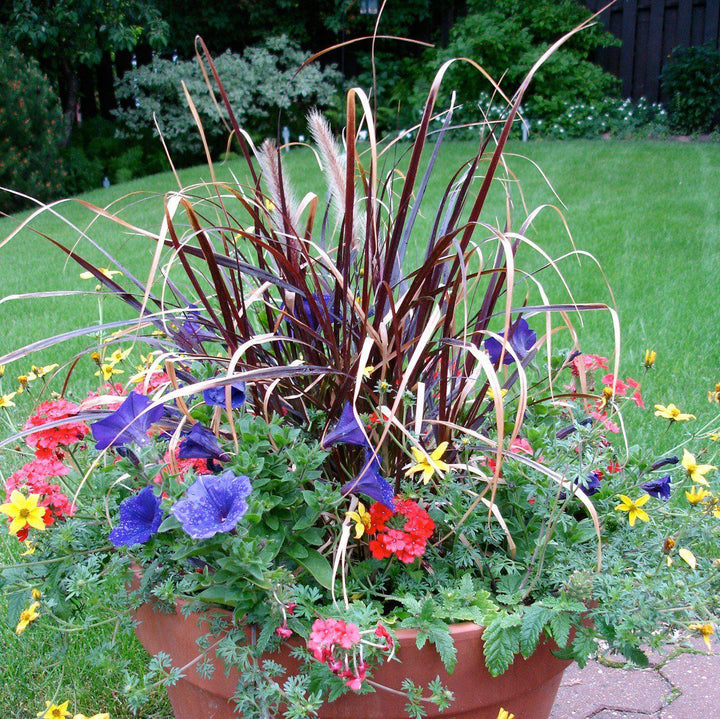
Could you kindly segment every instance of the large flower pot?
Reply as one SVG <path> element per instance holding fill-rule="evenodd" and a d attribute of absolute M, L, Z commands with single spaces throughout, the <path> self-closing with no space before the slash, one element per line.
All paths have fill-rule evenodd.
<path fill-rule="evenodd" d="M 406 697 L 396 693 L 407 676 L 417 684 L 425 685 L 437 677 L 454 693 L 455 699 L 450 708 L 441 714 L 433 705 L 427 705 L 428 717 L 444 717 L 448 719 L 497 719 L 501 706 L 519 719 L 548 719 L 564 670 L 571 663 L 554 657 L 549 644 L 542 645 L 528 660 L 518 656 L 506 673 L 493 678 L 485 667 L 483 659 L 482 628 L 472 623 L 461 623 L 451 627 L 458 657 L 454 674 L 448 675 L 434 647 L 428 644 L 419 651 L 415 645 L 416 632 L 409 630 L 397 631 L 399 646 L 397 655 L 400 660 L 386 663 L 374 670 L 373 681 L 396 691 L 378 690 L 370 695 L 347 694 L 335 702 L 326 704 L 320 712 L 321 719 L 399 719 L 408 717 L 404 711 Z M 145 605 L 136 612 L 136 632 L 143 645 L 152 655 L 162 651 L 171 655 L 175 667 L 184 667 L 184 678 L 167 690 L 177 719 L 237 719 L 231 699 L 237 679 L 235 671 L 225 676 L 220 659 L 216 659 L 216 670 L 210 680 L 202 678 L 194 668 L 199 651 L 195 640 L 208 632 L 207 621 L 194 616 L 186 617 L 179 613 L 165 614 L 155 611 L 151 605 Z M 290 676 L 298 670 L 298 663 L 289 656 L 290 649 L 286 644 L 281 651 L 268 656 L 286 667 Z"/>

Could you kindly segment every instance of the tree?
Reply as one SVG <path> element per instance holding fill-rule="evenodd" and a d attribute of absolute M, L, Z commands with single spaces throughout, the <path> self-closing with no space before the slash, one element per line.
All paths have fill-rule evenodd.
<path fill-rule="evenodd" d="M 65 140 L 67 141 L 76 116 L 81 77 L 102 68 L 103 91 L 98 94 L 105 104 L 113 104 L 115 97 L 107 92 L 108 70 L 117 51 L 131 51 L 142 42 L 157 49 L 167 45 L 167 26 L 152 0 L 12 0 L 12 7 L 4 12 L 8 35 L 26 55 L 36 58 L 45 72 L 57 83 L 63 100 L 66 125 Z M 93 93 L 94 83 L 86 81 L 86 94 Z M 109 108 L 103 108 L 104 113 L 109 114 Z"/>

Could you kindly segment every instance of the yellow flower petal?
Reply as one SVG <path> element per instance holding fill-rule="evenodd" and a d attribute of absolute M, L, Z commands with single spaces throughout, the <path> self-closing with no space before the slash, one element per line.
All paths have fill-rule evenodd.
<path fill-rule="evenodd" d="M 696 559 L 693 553 L 689 550 L 685 548 L 678 548 L 678 554 L 685 562 L 689 566 L 693 569 L 696 569 L 697 563 Z"/>

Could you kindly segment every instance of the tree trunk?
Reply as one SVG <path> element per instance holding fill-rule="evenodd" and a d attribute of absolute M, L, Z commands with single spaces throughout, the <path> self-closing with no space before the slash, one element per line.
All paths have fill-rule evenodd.
<path fill-rule="evenodd" d="M 94 69 L 85 65 L 81 65 L 78 69 L 79 93 L 81 120 L 87 120 L 97 116 L 98 112 L 96 93 L 96 78 Z"/>
<path fill-rule="evenodd" d="M 112 111 L 116 109 L 117 103 L 114 87 L 114 69 L 112 60 L 109 52 L 104 52 L 101 61 L 96 71 L 98 96 L 100 108 L 100 115 L 105 119 L 112 120 L 113 116 Z"/>
<path fill-rule="evenodd" d="M 65 69 L 67 88 L 67 93 L 64 112 L 66 125 L 62 145 L 64 148 L 68 144 L 72 130 L 75 124 L 77 112 L 78 90 L 79 84 L 77 75 L 74 70 L 66 64 Z"/>

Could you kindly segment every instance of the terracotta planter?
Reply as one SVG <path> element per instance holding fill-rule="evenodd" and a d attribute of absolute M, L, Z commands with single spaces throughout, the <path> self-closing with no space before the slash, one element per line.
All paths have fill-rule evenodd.
<path fill-rule="evenodd" d="M 548 719 L 564 670 L 571 663 L 552 656 L 550 645 L 545 644 L 529 659 L 517 658 L 505 674 L 492 678 L 485 668 L 482 653 L 482 628 L 472 623 L 460 623 L 451 629 L 459 657 L 454 673 L 449 676 L 431 644 L 419 651 L 415 646 L 415 631 L 401 629 L 397 634 L 400 645 L 397 654 L 401 661 L 387 663 L 374 670 L 373 680 L 398 691 L 404 678 L 410 676 L 416 684 L 425 685 L 439 675 L 443 683 L 455 693 L 455 700 L 446 712 L 440 713 L 428 704 L 428 717 L 444 717 L 448 719 L 496 719 L 501 706 L 519 719 Z M 237 678 L 237 673 L 224 674 L 221 660 L 217 659 L 215 672 L 211 680 L 202 679 L 192 666 L 185 670 L 185 677 L 167 691 L 177 719 L 237 719 L 231 700 Z M 143 646 L 152 654 L 163 651 L 172 657 L 174 666 L 181 667 L 193 661 L 199 654 L 195 639 L 207 633 L 207 622 L 196 617 L 185 618 L 180 614 L 161 614 L 146 604 L 138 610 L 136 632 Z M 348 694 L 335 702 L 325 705 L 320 713 L 321 719 L 406 719 L 404 696 L 379 689 L 373 694 L 364 695 Z M 286 644 L 281 651 L 268 657 L 286 666 L 289 676 L 298 670 L 298 663 L 289 656 L 289 648 Z"/>

